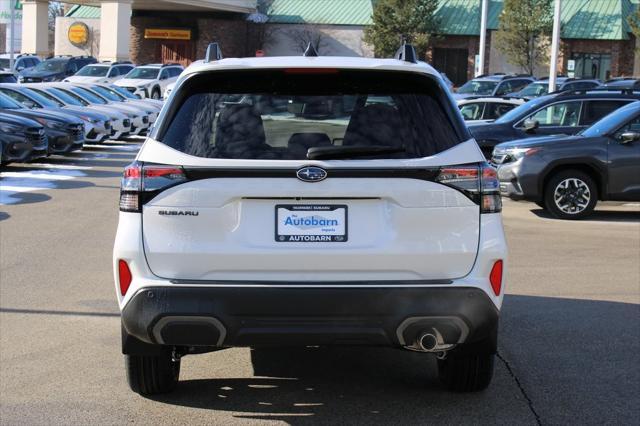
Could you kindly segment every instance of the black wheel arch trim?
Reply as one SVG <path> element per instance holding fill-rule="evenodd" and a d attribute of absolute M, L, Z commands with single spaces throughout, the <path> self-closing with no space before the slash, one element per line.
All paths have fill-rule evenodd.
<path fill-rule="evenodd" d="M 587 169 L 586 173 L 590 174 L 595 180 L 598 192 L 598 199 L 602 200 L 606 199 L 607 191 L 606 184 L 608 176 L 606 166 L 601 165 L 596 162 L 590 157 L 577 157 L 570 159 L 563 159 L 552 161 L 545 167 L 538 180 L 538 192 L 540 200 L 544 199 L 544 193 L 545 187 L 551 177 L 560 170 L 576 169 L 583 171 Z"/>

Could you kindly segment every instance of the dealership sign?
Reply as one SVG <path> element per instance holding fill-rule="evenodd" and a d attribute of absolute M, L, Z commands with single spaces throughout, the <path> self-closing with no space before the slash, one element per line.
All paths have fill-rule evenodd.
<path fill-rule="evenodd" d="M 4 50 L 5 52 L 9 52 L 11 49 L 11 24 L 10 26 L 11 18 L 11 11 L 12 5 L 14 10 L 14 41 L 13 52 L 20 52 L 22 42 L 21 38 L 22 30 L 22 17 L 23 13 L 22 8 L 22 3 L 18 0 L 2 0 L 0 3 L 0 24 L 5 24 L 5 29 L 3 30 L 6 42 L 4 46 L 0 45 L 0 49 Z"/>
<path fill-rule="evenodd" d="M 89 27 L 85 23 L 81 22 L 75 22 L 68 28 L 68 39 L 71 44 L 77 47 L 85 47 L 89 40 Z"/>
<path fill-rule="evenodd" d="M 191 29 L 145 29 L 144 38 L 147 39 L 158 39 L 181 40 L 191 40 Z"/>

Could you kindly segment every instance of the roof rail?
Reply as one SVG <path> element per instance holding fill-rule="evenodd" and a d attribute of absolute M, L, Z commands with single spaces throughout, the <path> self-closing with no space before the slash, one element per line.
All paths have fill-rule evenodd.
<path fill-rule="evenodd" d="M 567 78 L 567 75 L 563 74 L 557 74 L 556 78 Z M 548 80 L 549 78 L 549 76 L 541 76 L 543 77 L 539 77 L 538 80 Z"/>
<path fill-rule="evenodd" d="M 413 63 L 417 63 L 417 55 L 414 46 L 405 42 L 401 46 L 397 51 L 395 55 L 395 59 L 401 60 L 407 62 Z"/>
<path fill-rule="evenodd" d="M 634 94 L 634 92 L 638 92 L 638 89 L 634 89 L 633 87 L 618 87 L 596 86 L 598 87 L 568 90 L 557 90 L 548 94 L 559 94 L 566 95 L 581 94 L 585 94 L 589 92 L 619 92 L 622 94 Z"/>
<path fill-rule="evenodd" d="M 132 61 L 126 60 L 128 61 L 115 61 L 105 60 L 100 62 L 101 64 L 120 65 L 128 64 L 132 64 Z"/>
<path fill-rule="evenodd" d="M 622 76 L 620 77 L 616 77 L 607 79 L 605 82 L 606 83 L 618 81 L 627 80 L 635 80 L 640 79 L 639 77 L 627 76 Z"/>
<path fill-rule="evenodd" d="M 317 51 L 311 42 L 309 42 L 303 54 L 303 56 L 308 57 L 318 57 L 319 55 Z"/>
<path fill-rule="evenodd" d="M 222 53 L 219 45 L 217 42 L 213 42 L 208 45 L 205 56 L 204 62 L 210 62 L 220 60 L 222 59 Z"/>

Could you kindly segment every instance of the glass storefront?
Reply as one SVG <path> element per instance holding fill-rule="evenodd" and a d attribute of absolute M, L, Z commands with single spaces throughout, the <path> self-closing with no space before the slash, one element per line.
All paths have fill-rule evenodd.
<path fill-rule="evenodd" d="M 603 80 L 608 80 L 611 76 L 611 54 L 573 53 L 571 58 L 574 62 L 573 76 L 577 78 L 591 78 Z"/>

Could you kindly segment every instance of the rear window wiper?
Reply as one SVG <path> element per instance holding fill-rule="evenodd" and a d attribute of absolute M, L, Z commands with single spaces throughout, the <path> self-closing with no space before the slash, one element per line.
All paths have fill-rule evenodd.
<path fill-rule="evenodd" d="M 404 152 L 407 151 L 402 147 L 394 147 L 375 145 L 366 146 L 362 145 L 355 145 L 353 146 L 325 146 L 309 148 L 307 152 L 307 159 L 311 160 L 332 159 L 345 159 L 366 156 L 373 156 L 383 154 L 388 154 Z"/>

